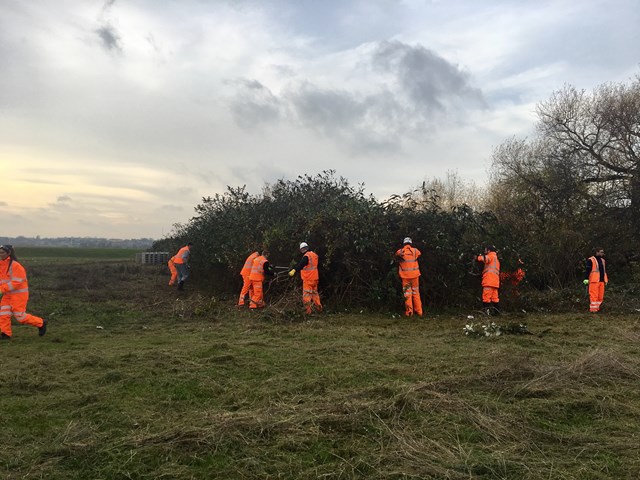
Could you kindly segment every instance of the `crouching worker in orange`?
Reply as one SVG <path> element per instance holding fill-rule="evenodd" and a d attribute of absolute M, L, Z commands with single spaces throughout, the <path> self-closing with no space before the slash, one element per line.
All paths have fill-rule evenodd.
<path fill-rule="evenodd" d="M 176 269 L 177 270 L 178 290 L 183 290 L 185 281 L 189 276 L 189 262 L 191 254 L 190 249 L 193 244 L 192 242 L 189 242 L 176 253 L 173 258 L 173 262 Z"/>
<path fill-rule="evenodd" d="M 169 259 L 168 263 L 168 267 L 171 275 L 170 280 L 168 284 L 169 286 L 173 286 L 175 284 L 178 274 L 175 264 L 175 256 Z"/>
<path fill-rule="evenodd" d="M 312 314 L 314 307 L 317 312 L 321 312 L 323 308 L 320 299 L 318 291 L 319 277 L 319 256 L 311 250 L 306 242 L 302 242 L 299 248 L 303 256 L 297 265 L 289 271 L 289 276 L 292 277 L 299 271 L 301 276 L 303 292 L 302 299 L 306 314 Z"/>
<path fill-rule="evenodd" d="M 251 271 L 249 278 L 251 282 L 251 287 L 253 291 L 251 295 L 249 309 L 255 309 L 262 308 L 265 306 L 263 288 L 263 282 L 265 279 L 265 275 L 273 275 L 273 269 L 268 260 L 269 253 L 267 250 L 263 250 L 261 254 L 256 257 L 253 261 Z"/>
<path fill-rule="evenodd" d="M 419 289 L 419 282 L 420 272 L 418 258 L 422 255 L 419 249 L 412 247 L 412 240 L 409 236 L 403 239 L 403 247 L 397 250 L 395 255 L 399 262 L 399 275 L 402 281 L 402 286 L 405 303 L 405 316 L 409 317 L 415 314 L 422 317 L 423 312 Z"/>
<path fill-rule="evenodd" d="M 483 291 L 482 296 L 483 308 L 487 314 L 491 314 L 500 315 L 499 297 L 500 277 L 500 263 L 498 259 L 495 246 L 490 245 L 484 248 L 484 254 L 477 256 L 477 261 L 483 263 L 482 282 Z"/>
<path fill-rule="evenodd" d="M 595 313 L 599 312 L 604 298 L 605 285 L 609 282 L 606 270 L 606 263 L 604 257 L 605 253 L 603 247 L 597 247 L 594 251 L 594 255 L 586 260 L 586 267 L 585 278 L 583 282 L 588 288 L 590 303 L 590 312 Z"/>
<path fill-rule="evenodd" d="M 10 245 L 0 245 L 0 338 L 3 340 L 10 340 L 12 335 L 11 318 L 13 315 L 19 323 L 31 325 L 38 328 L 40 337 L 46 333 L 47 325 L 47 321 L 39 317 L 26 313 L 26 307 L 29 295 L 28 290 L 28 283 L 25 269 L 17 260 L 13 247 Z"/>
<path fill-rule="evenodd" d="M 253 261 L 259 256 L 259 252 L 255 251 L 247 257 L 243 266 L 240 272 L 243 281 L 243 285 L 240 293 L 238 302 L 237 306 L 245 306 L 245 299 L 248 294 L 250 298 L 253 292 L 252 283 L 250 279 L 250 275 L 252 270 Z"/>

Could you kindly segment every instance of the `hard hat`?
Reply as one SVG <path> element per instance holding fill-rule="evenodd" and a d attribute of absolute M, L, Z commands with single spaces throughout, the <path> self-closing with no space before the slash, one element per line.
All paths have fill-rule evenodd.
<path fill-rule="evenodd" d="M 412 244 L 412 239 L 409 237 L 405 237 L 403 241 L 403 244 Z"/>
<path fill-rule="evenodd" d="M 308 248 L 308 244 L 306 242 L 302 242 L 301 244 L 300 242 L 300 247 L 298 248 L 302 249 L 304 248 Z"/>

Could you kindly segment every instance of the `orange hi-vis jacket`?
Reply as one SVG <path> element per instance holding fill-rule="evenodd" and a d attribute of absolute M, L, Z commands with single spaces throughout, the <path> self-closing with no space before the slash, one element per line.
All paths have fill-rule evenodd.
<path fill-rule="evenodd" d="M 256 251 L 249 255 L 245 261 L 245 262 L 239 274 L 243 277 L 249 277 L 251 273 L 253 262 L 259 255 L 260 254 Z"/>
<path fill-rule="evenodd" d="M 600 283 L 600 276 L 601 278 L 598 262 L 594 255 L 588 259 L 591 261 L 592 265 L 591 271 L 589 275 L 589 283 Z M 608 277 L 606 271 L 606 263 L 604 259 L 605 258 L 601 258 L 602 265 L 604 270 L 604 282 L 608 284 Z"/>
<path fill-rule="evenodd" d="M 303 281 L 315 281 L 319 280 L 319 274 L 318 269 L 319 257 L 314 251 L 308 251 L 302 256 L 306 256 L 308 259 L 308 263 L 304 266 L 300 272 Z"/>
<path fill-rule="evenodd" d="M 421 251 L 408 244 L 406 244 L 396 252 L 396 256 L 400 257 L 399 268 L 399 276 L 404 279 L 418 278 L 421 275 L 419 270 L 418 259 L 421 255 Z"/>
<path fill-rule="evenodd" d="M 259 254 L 253 261 L 251 271 L 249 278 L 252 281 L 264 281 L 265 277 L 264 272 L 264 265 L 267 261 L 267 258 Z"/>
<path fill-rule="evenodd" d="M 179 250 L 173 258 L 174 263 L 177 264 L 181 264 L 185 263 L 188 259 L 190 254 L 190 250 L 189 246 L 184 246 Z"/>
<path fill-rule="evenodd" d="M 500 288 L 500 264 L 496 252 L 490 252 L 486 255 L 478 255 L 477 260 L 484 263 L 484 266 L 482 274 L 482 287 L 489 287 Z"/>
<path fill-rule="evenodd" d="M 3 294 L 11 294 L 28 293 L 28 283 L 25 269 L 20 263 L 7 257 L 5 260 L 0 261 L 0 291 Z"/>

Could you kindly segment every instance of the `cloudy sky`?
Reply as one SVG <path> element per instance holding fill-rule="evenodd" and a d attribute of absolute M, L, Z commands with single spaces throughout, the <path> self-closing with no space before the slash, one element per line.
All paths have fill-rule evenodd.
<path fill-rule="evenodd" d="M 511 136 L 526 136 L 534 130 L 534 106 L 567 83 L 589 90 L 604 82 L 628 82 L 640 72 L 640 3 L 636 0 L 485 0 L 63 0 L 0 0 L 0 165 L 3 180 L 0 192 L 0 236 L 91 236 L 120 238 L 159 237 L 169 234 L 173 224 L 189 221 L 202 197 L 225 191 L 226 186 L 246 185 L 250 193 L 260 193 L 264 183 L 332 169 L 379 198 L 410 190 L 422 181 L 455 171 L 464 179 L 485 183 L 493 148 Z"/>

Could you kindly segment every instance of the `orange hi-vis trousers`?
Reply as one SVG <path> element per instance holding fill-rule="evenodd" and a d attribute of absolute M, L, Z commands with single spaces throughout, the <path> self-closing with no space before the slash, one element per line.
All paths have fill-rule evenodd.
<path fill-rule="evenodd" d="M 23 292 L 19 293 L 5 293 L 0 300 L 0 331 L 8 336 L 12 336 L 11 321 L 12 314 L 19 323 L 31 325 L 38 328 L 42 327 L 44 322 L 42 318 L 26 313 L 26 307 L 28 300 L 29 292 Z"/>
<path fill-rule="evenodd" d="M 251 286 L 253 290 L 251 295 L 249 309 L 263 308 L 265 306 L 264 302 L 263 293 L 263 281 L 251 281 Z"/>
<path fill-rule="evenodd" d="M 402 286 L 405 303 L 405 316 L 412 316 L 414 313 L 420 316 L 423 314 L 422 305 L 419 292 L 419 276 L 414 278 L 402 278 Z"/>
<path fill-rule="evenodd" d="M 250 298 L 253 296 L 253 282 L 249 279 L 249 275 L 244 275 L 246 276 L 242 276 L 243 281 L 243 285 L 240 293 L 238 302 L 238 306 L 244 306 L 245 302 L 245 298 L 248 294 Z"/>
<path fill-rule="evenodd" d="M 320 299 L 317 288 L 318 288 L 318 280 L 303 280 L 303 286 L 302 284 L 303 292 L 302 299 L 306 314 L 311 314 L 314 304 L 317 311 L 321 312 L 323 307 L 322 307 Z"/>
<path fill-rule="evenodd" d="M 168 265 L 169 271 L 170 269 L 171 276 L 170 280 L 168 284 L 170 286 L 174 285 L 176 281 L 178 273 L 174 263 L 172 260 L 169 260 Z"/>
<path fill-rule="evenodd" d="M 590 310 L 593 313 L 598 312 L 603 301 L 605 288 L 605 282 L 594 282 L 589 284 Z"/>
<path fill-rule="evenodd" d="M 499 293 L 498 295 L 499 290 L 497 287 L 483 286 L 482 297 L 482 303 L 499 303 Z"/>

